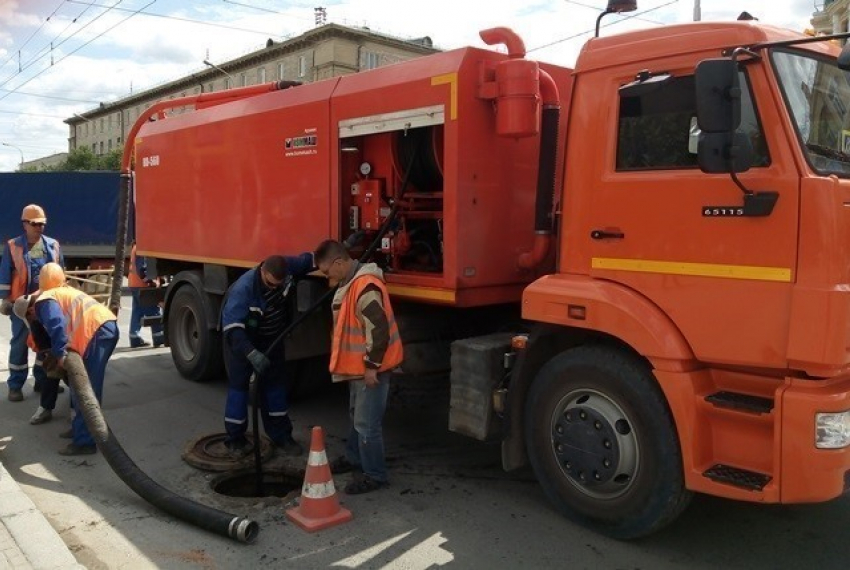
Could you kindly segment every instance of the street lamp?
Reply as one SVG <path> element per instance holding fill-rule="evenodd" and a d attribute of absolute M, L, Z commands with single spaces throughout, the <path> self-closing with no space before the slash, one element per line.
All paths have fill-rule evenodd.
<path fill-rule="evenodd" d="M 225 75 L 229 78 L 233 85 L 235 85 L 235 80 L 227 71 L 205 59 L 203 60 L 203 64 L 208 66 L 219 71 Z"/>
<path fill-rule="evenodd" d="M 24 157 L 23 152 L 20 147 L 17 146 L 13 144 L 5 142 L 0 143 L 0 144 L 17 149 L 19 151 L 21 160 L 19 170 L 23 172 Z"/>

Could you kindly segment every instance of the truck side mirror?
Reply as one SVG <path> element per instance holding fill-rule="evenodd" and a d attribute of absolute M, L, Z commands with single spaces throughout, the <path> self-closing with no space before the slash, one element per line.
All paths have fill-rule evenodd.
<path fill-rule="evenodd" d="M 695 77 L 696 103 L 698 123 L 701 131 L 708 133 L 734 132 L 740 124 L 741 111 L 740 92 L 737 63 L 733 59 L 705 59 L 696 66 Z"/>
<path fill-rule="evenodd" d="M 850 71 L 850 43 L 846 43 L 843 47 L 837 60 L 837 66 L 842 70 L 846 71 Z"/>
<path fill-rule="evenodd" d="M 745 134 L 729 132 L 717 133 L 704 133 L 699 134 L 698 151 L 698 161 L 700 169 L 707 173 L 738 173 L 747 171 L 751 167 L 753 151 L 751 141 Z"/>

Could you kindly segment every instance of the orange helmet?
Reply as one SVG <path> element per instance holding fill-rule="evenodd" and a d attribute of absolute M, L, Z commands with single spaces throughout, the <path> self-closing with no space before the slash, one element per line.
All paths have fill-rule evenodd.
<path fill-rule="evenodd" d="M 35 204 L 31 204 L 24 207 L 21 216 L 21 220 L 39 223 L 46 223 L 47 221 L 46 214 L 42 207 Z"/>
<path fill-rule="evenodd" d="M 42 291 L 47 291 L 61 286 L 65 284 L 66 280 L 64 272 L 62 268 L 58 263 L 51 262 L 44 265 L 41 269 L 39 275 L 39 289 Z"/>

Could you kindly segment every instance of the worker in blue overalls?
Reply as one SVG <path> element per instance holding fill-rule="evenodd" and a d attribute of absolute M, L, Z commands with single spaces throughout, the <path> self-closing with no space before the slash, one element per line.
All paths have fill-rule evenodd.
<path fill-rule="evenodd" d="M 25 233 L 8 241 L 5 246 L 0 268 L 0 313 L 10 316 L 12 333 L 9 352 L 8 400 L 12 402 L 21 402 L 24 398 L 22 390 L 29 373 L 27 339 L 28 329 L 25 324 L 11 312 L 12 304 L 20 296 L 32 293 L 39 289 L 39 274 L 42 267 L 49 262 L 54 262 L 64 266 L 64 261 L 58 241 L 43 234 L 47 221 L 44 209 L 34 203 L 24 207 L 21 216 L 23 227 Z M 37 360 L 33 369 L 35 391 L 40 391 L 46 377 L 45 373 Z"/>
<path fill-rule="evenodd" d="M 315 270 L 312 253 L 304 253 L 297 256 L 271 255 L 258 266 L 245 272 L 228 290 L 222 311 L 222 330 L 224 334 L 224 354 L 229 380 L 225 413 L 226 445 L 234 458 L 241 458 L 248 453 L 246 440 L 249 385 L 252 374 L 256 374 L 260 410 L 265 432 L 285 455 L 296 456 L 303 454 L 303 448 L 292 436 L 293 427 L 288 412 L 288 398 L 285 382 L 284 342 L 280 342 L 269 352 L 270 346 L 290 321 L 286 312 L 286 301 L 295 279 Z"/>

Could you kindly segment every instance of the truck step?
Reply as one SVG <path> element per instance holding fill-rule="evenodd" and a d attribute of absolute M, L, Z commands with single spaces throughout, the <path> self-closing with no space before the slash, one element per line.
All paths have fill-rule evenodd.
<path fill-rule="evenodd" d="M 766 398 L 733 392 L 722 391 L 706 396 L 705 400 L 717 407 L 737 410 L 739 411 L 758 414 L 766 414 L 772 411 L 774 404 L 773 400 Z"/>
<path fill-rule="evenodd" d="M 744 488 L 756 491 L 760 491 L 771 481 L 772 477 L 768 475 L 734 467 L 722 464 L 716 464 L 703 473 L 704 476 L 718 482 L 725 483 Z"/>

